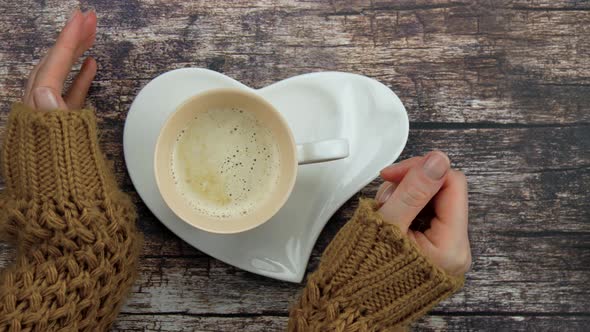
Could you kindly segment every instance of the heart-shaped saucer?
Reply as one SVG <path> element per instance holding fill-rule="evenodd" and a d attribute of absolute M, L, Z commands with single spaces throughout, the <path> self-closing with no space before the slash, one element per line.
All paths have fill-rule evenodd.
<path fill-rule="evenodd" d="M 124 132 L 124 154 L 130 177 L 137 191 L 152 213 L 169 229 L 192 246 L 222 261 L 248 271 L 273 278 L 293 282 L 302 281 L 312 248 L 323 227 L 336 210 L 353 195 L 376 177 L 381 169 L 395 161 L 405 146 L 408 137 L 409 123 L 406 111 L 400 100 L 389 88 L 375 80 L 360 75 L 337 72 L 312 73 L 289 78 L 258 90 L 250 88 L 222 74 L 205 69 L 185 68 L 164 73 L 147 84 L 136 97 L 127 116 Z M 242 233 L 227 235 L 210 233 L 196 229 L 182 221 L 166 205 L 156 186 L 153 163 L 156 140 L 161 127 L 170 114 L 186 99 L 205 90 L 225 87 L 241 88 L 258 94 L 267 100 L 283 114 L 293 131 L 297 144 L 339 137 L 349 139 L 350 154 L 348 158 L 326 163 L 299 166 L 295 187 L 287 202 L 271 220 L 256 228 Z"/>

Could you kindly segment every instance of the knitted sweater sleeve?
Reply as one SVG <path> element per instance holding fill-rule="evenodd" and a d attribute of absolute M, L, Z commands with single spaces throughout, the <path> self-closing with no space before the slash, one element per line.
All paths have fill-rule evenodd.
<path fill-rule="evenodd" d="M 308 277 L 307 284 L 300 297 L 291 310 L 289 324 L 289 331 L 391 331 L 400 329 L 424 314 L 439 302 L 458 290 L 463 285 L 463 278 L 453 277 L 431 263 L 419 250 L 396 226 L 384 223 L 379 214 L 375 212 L 375 201 L 366 199 L 360 201 L 360 205 L 352 219 L 342 228 L 324 252 L 317 270 Z"/>
<path fill-rule="evenodd" d="M 97 144 L 97 131 L 95 118 L 91 110 L 41 112 L 31 110 L 20 104 L 15 104 L 9 118 L 1 153 L 1 169 L 6 188 L 0 195 L 0 237 L 15 243 L 17 250 L 15 263 L 0 271 L 0 331 L 106 331 L 114 320 L 135 278 L 142 239 L 135 227 L 135 211 L 131 200 L 118 189 L 113 176 Z"/>

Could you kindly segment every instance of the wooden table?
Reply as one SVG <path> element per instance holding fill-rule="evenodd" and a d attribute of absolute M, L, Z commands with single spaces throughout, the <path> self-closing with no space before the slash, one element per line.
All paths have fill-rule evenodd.
<path fill-rule="evenodd" d="M 590 42 L 590 2 L 581 0 L 442 1 L 245 1 L 132 0 L 126 1 L 91 0 L 75 1 L 29 0 L 0 2 L 0 131 L 4 130 L 10 103 L 20 99 L 27 74 L 52 42 L 73 7 L 95 8 L 99 16 L 99 32 L 92 53 L 98 60 L 100 69 L 89 99 L 97 107 L 104 150 L 114 160 L 119 182 L 136 200 L 146 241 L 143 253 L 140 279 L 113 329 L 117 331 L 281 331 L 287 323 L 288 307 L 302 286 L 253 275 L 217 261 L 182 242 L 155 219 L 138 198 L 126 172 L 122 150 L 122 129 L 131 101 L 143 85 L 162 72 L 181 67 L 205 67 L 221 72 L 257 88 L 285 78 L 308 72 L 332 70 L 360 73 L 381 81 L 397 93 L 407 108 L 411 122 L 410 138 L 402 158 L 423 154 L 435 148 L 449 153 L 454 166 L 467 173 L 470 185 L 470 235 L 475 259 L 464 289 L 416 323 L 417 330 L 590 330 Z M 373 182 L 336 212 L 318 241 L 309 266 L 316 267 L 320 253 L 356 208 L 358 196 L 374 195 L 380 181 Z M 7 265 L 15 253 L 5 245 L 0 253 L 0 264 Z"/>

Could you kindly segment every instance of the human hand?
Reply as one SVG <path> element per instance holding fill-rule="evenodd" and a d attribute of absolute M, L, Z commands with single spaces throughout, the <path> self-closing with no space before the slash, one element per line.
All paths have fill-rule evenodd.
<path fill-rule="evenodd" d="M 34 109 L 47 111 L 57 109 L 79 109 L 83 108 L 86 96 L 97 69 L 96 61 L 92 57 L 87 57 L 67 93 L 62 97 L 63 85 L 72 67 L 80 56 L 94 44 L 96 33 L 97 16 L 93 10 L 83 13 L 76 9 L 59 35 L 55 44 L 36 66 L 30 74 L 23 99 L 23 103 Z"/>
<path fill-rule="evenodd" d="M 471 263 L 471 253 L 468 235 L 468 208 L 467 185 L 466 177 L 462 172 L 451 169 L 448 157 L 440 151 L 433 151 L 425 156 L 408 159 L 381 170 L 381 176 L 386 182 L 381 185 L 375 199 L 382 205 L 378 210 L 385 222 L 397 225 L 408 237 L 416 243 L 422 252 L 435 264 L 451 275 L 460 276 L 469 270 Z M 432 218 L 430 228 L 422 232 L 409 229 L 411 223 L 432 199 L 435 216 Z"/>

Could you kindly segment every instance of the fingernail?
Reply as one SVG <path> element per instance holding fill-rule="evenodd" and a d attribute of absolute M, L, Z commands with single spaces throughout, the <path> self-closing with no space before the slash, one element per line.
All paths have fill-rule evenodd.
<path fill-rule="evenodd" d="M 59 108 L 59 104 L 55 95 L 49 88 L 41 87 L 35 89 L 33 93 L 33 97 L 37 110 L 47 111 L 54 110 Z"/>
<path fill-rule="evenodd" d="M 430 178 L 434 180 L 439 180 L 445 175 L 448 170 L 450 166 L 450 162 L 447 156 L 441 152 L 436 151 L 431 153 L 430 153 L 423 167 L 425 174 Z"/>
<path fill-rule="evenodd" d="M 395 189 L 395 186 L 392 184 L 390 184 L 376 199 L 379 204 L 383 204 L 390 198 L 393 193 Z"/>
<path fill-rule="evenodd" d="M 88 10 L 84 12 L 83 13 L 84 18 L 87 18 L 89 15 L 90 14 L 94 12 L 94 9 L 89 9 L 91 10 Z"/>

